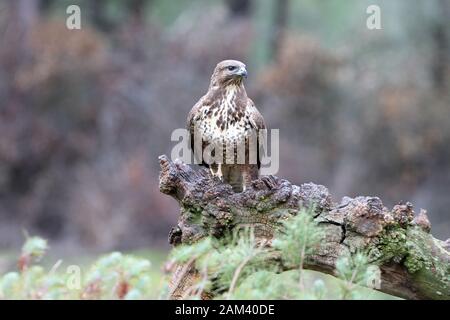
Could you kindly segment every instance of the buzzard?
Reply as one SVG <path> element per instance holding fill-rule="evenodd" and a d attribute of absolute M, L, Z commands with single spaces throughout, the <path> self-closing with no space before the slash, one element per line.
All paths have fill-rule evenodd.
<path fill-rule="evenodd" d="M 209 167 L 213 176 L 217 176 L 225 182 L 231 185 L 235 192 L 241 192 L 254 180 L 258 178 L 260 163 L 259 131 L 266 128 L 264 120 L 251 99 L 248 98 L 243 82 L 247 75 L 246 65 L 241 62 L 234 60 L 226 60 L 217 64 L 212 75 L 208 91 L 194 106 L 187 117 L 187 128 L 190 133 L 191 147 L 194 152 L 195 159 L 202 165 Z M 210 154 L 210 159 L 205 159 L 205 154 Z"/>

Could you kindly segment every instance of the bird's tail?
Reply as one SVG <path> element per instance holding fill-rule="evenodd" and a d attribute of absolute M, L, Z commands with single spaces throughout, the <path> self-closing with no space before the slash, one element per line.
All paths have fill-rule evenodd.
<path fill-rule="evenodd" d="M 222 167 L 223 181 L 226 183 L 230 184 L 234 192 L 238 193 L 243 191 L 243 183 L 242 169 L 240 165 L 221 165 Z"/>

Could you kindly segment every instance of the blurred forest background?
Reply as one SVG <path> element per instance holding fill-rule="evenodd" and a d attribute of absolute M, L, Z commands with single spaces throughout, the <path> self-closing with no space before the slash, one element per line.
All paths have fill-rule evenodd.
<path fill-rule="evenodd" d="M 172 130 L 184 127 L 187 114 L 199 97 L 206 92 L 212 70 L 218 61 L 228 58 L 243 60 L 248 66 L 247 92 L 264 116 L 269 128 L 280 128 L 280 175 L 297 184 L 312 181 L 327 186 L 338 202 L 343 195 L 379 195 L 389 208 L 401 200 L 412 202 L 417 210 L 427 208 L 435 236 L 446 239 L 450 231 L 450 0 L 411 1 L 407 0 L 208 0 L 175 1 L 155 0 L 71 0 L 0 0 L 0 250 L 17 249 L 23 242 L 23 230 L 48 238 L 52 247 L 97 251 L 156 247 L 167 249 L 167 233 L 178 217 L 178 205 L 158 190 L 158 154 L 169 154 L 174 144 L 170 139 Z M 74 3 L 81 7 L 82 30 L 66 29 L 66 7 Z M 382 30 L 368 30 L 366 9 L 371 3 L 381 6 Z"/>

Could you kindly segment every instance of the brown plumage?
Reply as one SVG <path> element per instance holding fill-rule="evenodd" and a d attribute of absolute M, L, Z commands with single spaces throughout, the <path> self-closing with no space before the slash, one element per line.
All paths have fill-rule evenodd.
<path fill-rule="evenodd" d="M 196 159 L 201 159 L 201 155 L 210 153 L 214 159 L 203 159 L 201 164 L 209 167 L 213 175 L 220 177 L 223 181 L 230 184 L 235 192 L 241 192 L 253 180 L 257 178 L 260 165 L 259 156 L 258 131 L 266 128 L 263 117 L 256 108 L 252 100 L 248 98 L 243 82 L 247 75 L 246 67 L 242 62 L 234 60 L 224 60 L 217 65 L 212 75 L 208 91 L 194 106 L 187 117 L 187 127 L 191 135 L 191 146 Z M 238 156 L 238 150 L 245 150 L 244 158 Z M 195 138 L 202 140 L 195 151 Z M 215 151 L 209 152 L 212 148 Z M 229 151 L 234 149 L 234 152 Z"/>

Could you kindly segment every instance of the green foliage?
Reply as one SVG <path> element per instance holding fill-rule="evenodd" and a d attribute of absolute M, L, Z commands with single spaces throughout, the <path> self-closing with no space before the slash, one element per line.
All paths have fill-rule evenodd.
<path fill-rule="evenodd" d="M 283 227 L 282 231 L 273 242 L 274 248 L 279 249 L 282 254 L 283 260 L 294 265 L 298 265 L 302 264 L 305 258 L 312 252 L 323 237 L 323 234 L 316 224 L 313 220 L 313 210 L 305 211 L 307 210 L 301 210 L 297 215 L 283 222 Z"/>
<path fill-rule="evenodd" d="M 149 273 L 151 265 L 149 261 L 139 258 L 127 255 L 123 255 L 118 252 L 114 252 L 99 259 L 90 269 L 86 277 L 85 287 L 90 288 L 94 288 L 95 290 L 85 293 L 85 298 L 91 298 L 98 299 L 103 298 L 112 299 L 116 298 L 125 299 L 140 299 L 145 297 L 149 288 L 150 282 Z"/>
<path fill-rule="evenodd" d="M 283 259 L 286 263 L 290 263 L 299 268 L 298 282 L 300 291 L 304 292 L 303 266 L 306 258 L 312 252 L 323 237 L 323 234 L 316 224 L 313 220 L 313 216 L 314 208 L 307 210 L 301 210 L 295 217 L 283 222 L 283 232 L 274 240 L 274 248 L 279 249 Z"/>
<path fill-rule="evenodd" d="M 303 263 L 317 247 L 323 238 L 323 234 L 312 218 L 312 211 L 300 211 L 297 215 L 290 218 L 283 223 L 271 246 L 256 237 L 253 228 L 242 228 L 224 239 L 206 238 L 194 244 L 176 247 L 171 254 L 172 260 L 180 264 L 194 263 L 200 274 L 200 280 L 189 291 L 186 298 L 200 299 L 202 293 L 213 293 L 217 299 L 323 299 L 340 297 L 346 299 L 361 297 L 359 285 L 366 285 L 376 277 L 376 268 L 369 265 L 367 257 L 363 253 L 341 257 L 336 264 L 337 274 L 342 280 L 337 287 L 336 280 L 326 280 L 310 272 L 303 273 Z M 0 277 L 0 299 L 141 299 L 156 298 L 154 291 L 156 287 L 160 288 L 159 298 L 167 298 L 169 292 L 167 284 L 163 288 L 156 286 L 151 275 L 152 269 L 149 260 L 116 252 L 101 256 L 87 268 L 77 265 L 61 266 L 62 261 L 58 261 L 51 269 L 39 264 L 48 249 L 47 241 L 37 237 L 27 237 L 19 259 L 19 270 L 7 273 Z M 293 271 L 280 272 L 275 265 L 269 262 L 274 252 L 273 247 L 282 253 L 283 261 L 293 266 Z M 332 293 L 339 286 L 339 294 Z"/>
<path fill-rule="evenodd" d="M 38 261 L 43 257 L 48 249 L 47 241 L 41 238 L 37 237 L 27 237 L 26 241 L 23 246 L 22 249 L 22 256 L 29 256 Z"/>
<path fill-rule="evenodd" d="M 196 266 L 204 276 L 205 281 L 201 289 L 205 289 L 211 287 L 211 279 L 214 279 L 214 291 L 223 297 L 231 297 L 233 289 L 243 281 L 240 281 L 255 272 L 269 266 L 264 265 L 263 255 L 267 253 L 264 247 L 264 244 L 256 242 L 253 229 L 246 228 L 239 231 L 223 240 L 214 240 L 210 238 L 205 239 L 193 245 L 181 246 L 173 250 L 172 256 L 178 263 L 184 263 L 195 260 Z M 223 293 L 228 287 L 230 289 L 225 293 Z M 196 290 L 198 296 L 201 291 Z"/>
<path fill-rule="evenodd" d="M 339 293 L 334 295 L 330 292 L 336 287 L 336 281 L 326 283 L 320 278 L 312 277 L 311 273 L 303 273 L 303 264 L 319 245 L 324 236 L 323 232 L 313 219 L 313 210 L 300 210 L 297 215 L 285 220 L 271 245 L 280 253 L 283 263 L 295 269 L 283 273 L 267 261 L 273 250 L 256 238 L 253 229 L 247 228 L 240 230 L 224 240 L 220 240 L 208 238 L 192 245 L 180 246 L 173 250 L 171 256 L 176 262 L 184 264 L 194 262 L 201 276 L 201 282 L 187 294 L 186 298 L 199 299 L 201 294 L 205 292 L 213 293 L 217 299 L 324 299 L 332 297 L 348 298 L 361 298 L 359 285 L 367 285 L 376 281 L 378 268 L 369 264 L 366 255 L 359 253 L 339 258 L 337 264 L 337 270 L 339 277 L 344 281 L 338 281 Z"/>
<path fill-rule="evenodd" d="M 341 287 L 343 299 L 353 298 L 356 299 L 360 298 L 359 293 L 355 288 L 355 285 L 372 286 L 376 286 L 379 282 L 379 270 L 377 266 L 369 264 L 369 260 L 366 254 L 359 252 L 355 254 L 342 256 L 336 261 L 336 272 L 339 278 L 343 280 Z"/>
<path fill-rule="evenodd" d="M 148 298 L 153 284 L 150 277 L 151 264 L 148 260 L 115 252 L 101 257 L 83 272 L 83 268 L 78 265 L 70 265 L 65 268 L 61 268 L 61 260 L 56 263 L 51 270 L 47 270 L 42 266 L 37 264 L 44 256 L 48 248 L 46 240 L 36 237 L 27 237 L 19 259 L 19 271 L 10 272 L 0 277 L 0 299 L 139 299 Z"/>
<path fill-rule="evenodd" d="M 299 290 L 298 281 L 298 271 L 296 270 L 280 273 L 264 270 L 252 274 L 243 280 L 242 284 L 236 289 L 232 296 L 232 299 L 290 299 L 288 300 L 299 299 L 316 300 L 325 299 L 328 292 L 326 285 L 322 279 L 309 279 L 307 289 Z"/>
<path fill-rule="evenodd" d="M 206 254 L 210 251 L 214 249 L 213 244 L 213 240 L 210 238 L 206 238 L 191 245 L 178 246 L 173 249 L 171 253 L 171 257 L 180 263 L 185 263 L 192 259 L 200 257 Z"/>

